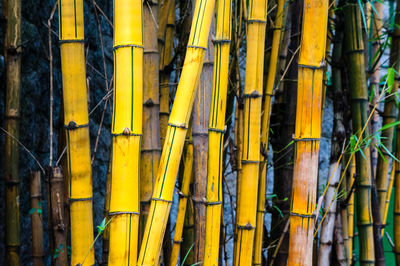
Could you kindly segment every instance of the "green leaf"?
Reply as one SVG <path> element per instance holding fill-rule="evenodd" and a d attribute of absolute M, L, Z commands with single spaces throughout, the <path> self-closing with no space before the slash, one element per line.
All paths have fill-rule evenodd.
<path fill-rule="evenodd" d="M 387 74 L 387 86 L 388 86 L 387 90 L 388 94 L 390 94 L 393 88 L 393 86 L 395 78 L 395 72 L 393 68 L 391 66 L 389 69 L 388 67 Z"/>
<path fill-rule="evenodd" d="M 382 145 L 382 147 L 391 158 L 399 162 L 400 162 L 384 145 Z"/>
<path fill-rule="evenodd" d="M 104 218 L 99 226 L 97 226 L 98 230 L 99 233 L 103 232 L 105 228 L 106 224 L 106 218 Z"/>
<path fill-rule="evenodd" d="M 397 122 L 390 123 L 383 126 L 378 130 L 376 131 L 379 132 L 380 132 L 392 127 L 400 125 L 400 121 L 395 121 Z"/>
<path fill-rule="evenodd" d="M 384 161 L 386 164 L 387 162 L 387 161 L 385 157 L 379 148 L 378 145 L 375 145 L 376 148 L 380 156 Z"/>
<path fill-rule="evenodd" d="M 276 194 L 272 194 L 272 195 L 266 197 L 266 199 L 271 199 L 277 197 L 277 195 Z"/>
<path fill-rule="evenodd" d="M 375 91 L 373 87 L 370 88 L 369 103 L 372 103 L 372 101 L 375 95 Z"/>
<path fill-rule="evenodd" d="M 28 213 L 30 214 L 28 215 L 32 215 L 36 210 L 36 208 L 31 208 Z"/>
<path fill-rule="evenodd" d="M 282 211 L 279 209 L 280 208 L 274 205 L 273 208 L 275 208 L 279 213 L 282 218 L 284 217 Z"/>
<path fill-rule="evenodd" d="M 37 211 L 38 214 L 42 214 L 42 209 L 40 208 L 38 208 Z"/>
<path fill-rule="evenodd" d="M 181 264 L 181 266 L 185 265 L 185 262 L 189 254 L 193 248 L 194 246 L 194 242 L 190 247 Z"/>
<path fill-rule="evenodd" d="M 361 13 L 362 18 L 365 30 L 366 31 L 368 30 L 366 29 L 368 29 L 366 20 L 364 10 L 363 3 L 359 0 L 357 0 Z M 368 35 L 368 32 L 366 32 L 367 33 Z"/>

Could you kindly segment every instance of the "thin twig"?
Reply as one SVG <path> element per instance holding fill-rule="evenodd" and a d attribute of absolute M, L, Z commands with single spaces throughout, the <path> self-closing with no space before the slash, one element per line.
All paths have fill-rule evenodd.
<path fill-rule="evenodd" d="M 44 169 L 38 160 L 28 148 L 23 144 L 14 136 L 2 127 L 0 125 L 0 129 L 14 140 L 32 157 L 39 167 L 43 173 L 44 174 L 45 174 L 45 170 Z"/>

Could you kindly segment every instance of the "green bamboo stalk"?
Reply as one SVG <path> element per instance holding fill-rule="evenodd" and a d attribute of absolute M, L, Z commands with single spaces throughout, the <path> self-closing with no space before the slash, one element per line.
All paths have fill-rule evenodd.
<path fill-rule="evenodd" d="M 20 182 L 18 170 L 19 158 L 19 147 L 16 140 L 19 136 L 20 104 L 21 70 L 21 0 L 9 0 L 3 2 L 3 13 L 6 20 L 6 28 L 4 44 L 4 54 L 6 73 L 6 88 L 5 111 L 5 130 L 9 133 L 5 135 L 4 158 L 5 163 L 4 167 L 5 183 L 6 187 L 5 192 L 5 213 L 6 221 L 5 225 L 6 265 L 19 265 L 20 235 L 19 192 L 19 184 Z"/>
<path fill-rule="evenodd" d="M 368 101 L 368 93 L 366 83 L 364 56 L 364 47 L 362 33 L 362 25 L 360 8 L 356 1 L 350 1 L 344 6 L 345 20 L 345 32 L 346 48 L 349 71 L 349 86 L 351 89 L 351 104 L 353 132 L 361 140 L 366 137 L 369 131 L 367 123 Z M 357 195 L 356 199 L 357 209 L 357 221 L 359 232 L 360 254 L 360 265 L 374 265 L 375 261 L 373 234 L 371 203 L 371 175 L 370 152 L 369 147 L 366 147 L 361 151 L 356 152 L 356 169 Z M 358 135 L 364 126 L 366 127 L 362 136 Z"/>

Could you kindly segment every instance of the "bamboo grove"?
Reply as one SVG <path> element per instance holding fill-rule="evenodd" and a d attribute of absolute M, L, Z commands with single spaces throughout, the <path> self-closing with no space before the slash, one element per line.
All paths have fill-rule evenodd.
<path fill-rule="evenodd" d="M 0 230 L 1 265 L 158 265 L 400 265 L 400 99 L 399 95 L 400 65 L 400 0 L 190 0 L 63 0 L 41 1 L 40 8 L 31 8 L 30 1 L 4 0 L 0 4 L 2 11 L 0 66 L 0 95 L 5 99 L 0 105 L 0 143 L 3 148 L 1 179 Z"/>

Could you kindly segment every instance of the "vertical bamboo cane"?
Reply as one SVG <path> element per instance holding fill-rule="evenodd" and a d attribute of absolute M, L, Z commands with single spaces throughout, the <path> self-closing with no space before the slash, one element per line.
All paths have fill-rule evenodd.
<path fill-rule="evenodd" d="M 350 191 L 354 185 L 355 180 L 356 168 L 356 158 L 353 156 L 349 169 L 349 177 L 347 181 L 348 186 L 347 189 L 351 194 L 349 199 L 348 206 L 348 226 L 349 244 L 348 265 L 350 265 L 353 261 L 353 249 L 354 243 L 353 245 L 354 237 L 354 209 L 355 193 L 352 191 Z"/>
<path fill-rule="evenodd" d="M 187 134 L 188 136 L 187 141 L 185 144 L 185 148 L 186 152 L 185 156 L 184 167 L 182 178 L 182 182 L 181 189 L 179 193 L 179 202 L 177 218 L 176 217 L 175 233 L 173 239 L 173 243 L 170 261 L 169 262 L 169 266 L 176 266 L 178 261 L 179 253 L 182 241 L 182 236 L 185 218 L 187 214 L 186 210 L 187 208 L 188 199 L 190 194 L 190 186 L 193 173 L 193 146 L 191 134 L 191 130 L 190 127 Z M 183 257 L 187 254 L 181 254 L 181 257 Z"/>
<path fill-rule="evenodd" d="M 140 199 L 141 203 L 140 212 L 140 235 L 139 239 L 141 239 L 147 219 L 151 198 L 155 180 L 161 152 L 160 135 L 159 110 L 160 106 L 159 91 L 159 55 L 157 39 L 157 25 L 154 19 L 157 15 L 157 9 L 158 5 L 157 1 L 152 0 L 143 2 L 143 24 L 144 28 L 143 35 L 144 48 L 143 63 L 143 133 L 141 150 L 140 169 Z"/>
<path fill-rule="evenodd" d="M 92 182 L 90 156 L 89 125 L 87 98 L 87 91 L 84 48 L 84 33 L 83 0 L 59 0 L 59 34 L 61 50 L 61 62 L 63 78 L 64 117 L 67 140 L 67 148 L 69 180 L 69 189 L 71 236 L 71 265 L 82 263 L 93 241 L 92 196 Z M 91 250 L 86 259 L 86 265 L 90 265 L 94 264 L 94 251 Z"/>
<path fill-rule="evenodd" d="M 393 220 L 394 228 L 394 239 L 395 247 L 394 249 L 396 257 L 396 265 L 400 265 L 400 163 L 397 161 L 394 162 L 395 174 L 395 189 L 394 212 L 394 216 Z M 400 44 L 400 29 L 396 26 L 393 33 L 392 38 L 392 51 L 397 50 L 397 53 L 392 55 L 394 60 L 396 59 L 393 57 L 397 57 L 396 63 L 396 70 L 400 65 L 399 61 L 400 53 L 398 51 Z M 396 158 L 400 158 L 400 126 L 396 126 L 396 145 L 395 154 Z M 400 1 L 396 1 L 395 24 L 400 24 Z M 398 82 L 396 78 L 394 88 L 398 88 Z M 398 113 L 398 121 L 400 121 L 400 110 Z"/>
<path fill-rule="evenodd" d="M 223 197 L 222 183 L 223 173 L 223 147 L 226 105 L 227 97 L 228 75 L 231 29 L 231 10 L 232 0 L 227 1 L 217 0 L 217 4 L 216 11 L 217 15 L 216 24 L 216 37 L 214 43 L 214 60 L 215 60 L 213 76 L 213 83 L 211 105 L 208 129 L 209 134 L 208 145 L 208 154 L 206 196 L 206 214 L 205 237 L 205 246 L 204 265 L 218 265 L 221 221 Z"/>
<path fill-rule="evenodd" d="M 194 209 L 193 202 L 191 198 L 188 199 L 188 200 L 186 212 L 183 229 L 183 233 L 182 236 L 183 240 L 181 244 L 181 248 L 180 252 L 181 256 L 181 264 L 185 265 L 186 266 L 195 264 L 193 248 L 194 242 Z M 183 264 L 183 260 L 186 256 L 186 260 Z"/>
<path fill-rule="evenodd" d="M 112 159 L 112 150 L 111 150 L 108 167 L 106 177 L 106 189 L 105 193 L 104 210 L 104 217 L 108 220 L 109 218 L 110 200 L 111 194 L 111 189 Z M 108 264 L 109 248 L 110 232 L 110 228 L 108 225 L 104 230 L 102 238 L 102 264 L 103 266 L 107 266 Z"/>
<path fill-rule="evenodd" d="M 388 188 L 388 184 L 389 162 L 392 156 L 387 152 L 392 153 L 393 151 L 393 139 L 395 127 L 389 127 L 381 132 L 382 145 L 387 149 L 381 149 L 383 156 L 379 156 L 378 159 L 376 173 L 376 181 L 379 203 L 379 210 L 383 221 L 384 220 L 384 216 L 386 201 L 386 196 Z M 397 117 L 397 112 L 395 94 L 398 88 L 398 81 L 395 81 L 391 92 L 386 93 L 384 108 L 382 126 L 383 127 L 395 122 Z M 400 71 L 400 61 L 399 63 L 400 55 L 400 40 L 394 36 L 400 34 L 400 30 L 395 26 L 395 33 L 392 39 L 392 44 L 389 59 L 389 66 L 395 68 L 396 72 Z M 373 78 L 377 80 L 375 86 L 379 89 L 379 71 L 375 70 L 378 76 Z M 376 27 L 382 27 L 382 23 L 377 23 Z M 380 32 L 381 29 L 377 28 L 377 36 Z M 383 4 L 377 3 L 380 7 Z M 400 7 L 395 11 L 398 12 Z"/>
<path fill-rule="evenodd" d="M 336 254 L 338 265 L 342 266 L 346 266 L 347 264 L 347 258 L 345 246 L 344 242 L 342 229 L 343 229 L 341 222 L 342 221 L 341 216 L 339 209 L 338 208 L 337 213 L 337 214 L 335 218 L 334 235 L 333 241 L 335 242 L 335 246 Z"/>
<path fill-rule="evenodd" d="M 145 230 L 144 236 L 139 255 L 138 265 L 152 265 L 156 263 L 161 250 L 162 242 L 171 205 L 175 181 L 182 152 L 197 85 L 201 71 L 208 38 L 214 6 L 214 0 L 197 1 L 194 13 L 193 22 L 190 35 L 185 61 L 168 125 L 167 133 L 161 158 L 148 219 Z"/>
<path fill-rule="evenodd" d="M 175 0 L 168 0 L 173 8 L 169 8 L 168 17 L 166 28 L 165 37 L 162 42 L 162 48 L 159 48 L 160 52 L 160 112 L 159 117 L 160 125 L 160 129 L 161 147 L 163 147 L 165 137 L 167 130 L 168 121 L 169 115 L 169 104 L 170 78 L 171 70 L 169 66 L 171 62 L 173 53 L 173 44 L 175 25 Z"/>
<path fill-rule="evenodd" d="M 42 207 L 41 202 L 42 198 L 41 187 L 41 171 L 31 172 L 31 183 L 30 190 L 31 206 L 31 210 L 33 210 L 33 213 L 31 213 L 32 235 L 32 248 L 33 266 L 40 266 L 44 265 L 44 258 L 45 252 L 44 254 L 43 236 Z"/>
<path fill-rule="evenodd" d="M 261 124 L 261 141 L 262 159 L 259 171 L 259 184 L 258 188 L 257 211 L 256 225 L 254 243 L 253 265 L 262 265 L 262 248 L 264 227 L 265 202 L 267 167 L 267 154 L 269 142 L 268 142 L 270 126 L 271 101 L 274 91 L 274 86 L 277 74 L 279 49 L 282 32 L 282 27 L 284 15 L 284 10 L 285 0 L 278 0 L 275 20 L 273 29 L 272 46 L 269 65 L 268 72 L 264 94 L 263 104 L 262 108 L 263 112 Z"/>
<path fill-rule="evenodd" d="M 54 250 L 51 251 L 52 261 L 52 265 L 59 266 L 68 265 L 67 248 L 67 233 L 65 225 L 64 202 L 65 199 L 64 194 L 64 178 L 60 167 L 48 167 L 48 174 L 49 190 L 48 192 L 50 201 L 47 203 L 50 205 L 51 227 L 54 246 Z"/>
<path fill-rule="evenodd" d="M 318 161 L 319 147 L 321 132 L 321 113 L 322 87 L 324 62 L 326 44 L 328 12 L 328 0 L 317 1 L 305 0 L 302 29 L 302 37 L 299 57 L 298 74 L 298 87 L 296 119 L 296 125 L 294 137 L 295 143 L 295 147 L 293 185 L 291 201 L 289 253 L 288 265 L 311 265 L 313 252 L 313 240 L 315 217 L 314 211 L 316 202 L 317 181 L 318 173 Z"/>
<path fill-rule="evenodd" d="M 345 35 L 349 73 L 349 86 L 351 89 L 351 104 L 353 133 L 357 135 L 360 140 L 366 137 L 369 131 L 367 123 L 368 95 L 366 84 L 364 57 L 364 47 L 362 35 L 361 16 L 359 6 L 356 1 L 351 1 L 344 6 L 345 20 Z M 360 256 L 360 265 L 372 265 L 375 263 L 371 201 L 371 175 L 370 152 L 369 147 L 365 147 L 362 151 L 366 158 L 360 152 L 356 152 L 356 170 L 357 198 L 357 223 L 359 230 Z M 359 132 L 366 126 L 363 136 L 359 136 Z"/>
<path fill-rule="evenodd" d="M 139 181 L 140 151 L 142 131 L 143 77 L 143 16 L 142 1 L 114 0 L 114 41 L 113 45 L 114 55 L 114 100 L 112 130 L 113 140 L 111 195 L 109 215 L 112 220 L 110 224 L 110 238 L 109 265 L 135 265 L 137 260 L 139 215 Z"/>
<path fill-rule="evenodd" d="M 192 199 L 194 206 L 195 228 L 195 242 L 193 248 L 195 260 L 197 262 L 203 262 L 204 260 L 205 237 L 206 229 L 206 202 L 207 172 L 207 168 L 208 156 L 207 158 L 209 132 L 208 128 L 209 122 L 213 80 L 214 54 L 214 45 L 212 40 L 215 35 L 215 20 L 213 19 L 209 36 L 207 48 L 204 58 L 203 66 L 194 103 L 192 119 L 193 143 L 193 195 Z"/>
<path fill-rule="evenodd" d="M 6 20 L 6 28 L 4 44 L 5 49 L 4 54 L 6 73 L 6 88 L 5 111 L 5 129 L 9 134 L 5 134 L 4 159 L 5 164 L 4 167 L 5 183 L 6 187 L 5 192 L 6 197 L 5 202 L 5 215 L 6 219 L 5 230 L 6 257 L 5 260 L 7 265 L 19 265 L 20 233 L 19 194 L 19 175 L 18 171 L 19 153 L 19 147 L 17 141 L 10 136 L 18 139 L 19 133 L 20 106 L 21 68 L 21 0 L 11 0 L 7 1 L 3 1 L 3 13 Z"/>
<path fill-rule="evenodd" d="M 234 248 L 234 265 L 250 265 L 252 260 L 257 211 L 257 202 L 259 174 L 260 152 L 261 116 L 262 95 L 263 91 L 262 87 L 263 83 L 264 54 L 266 23 L 267 1 L 259 0 L 251 0 L 249 3 L 247 25 L 247 52 L 246 65 L 245 84 L 243 97 L 244 101 L 244 125 L 243 130 L 244 134 L 241 159 L 242 167 L 242 178 L 239 180 L 237 202 L 236 232 L 237 236 L 236 242 Z"/>

